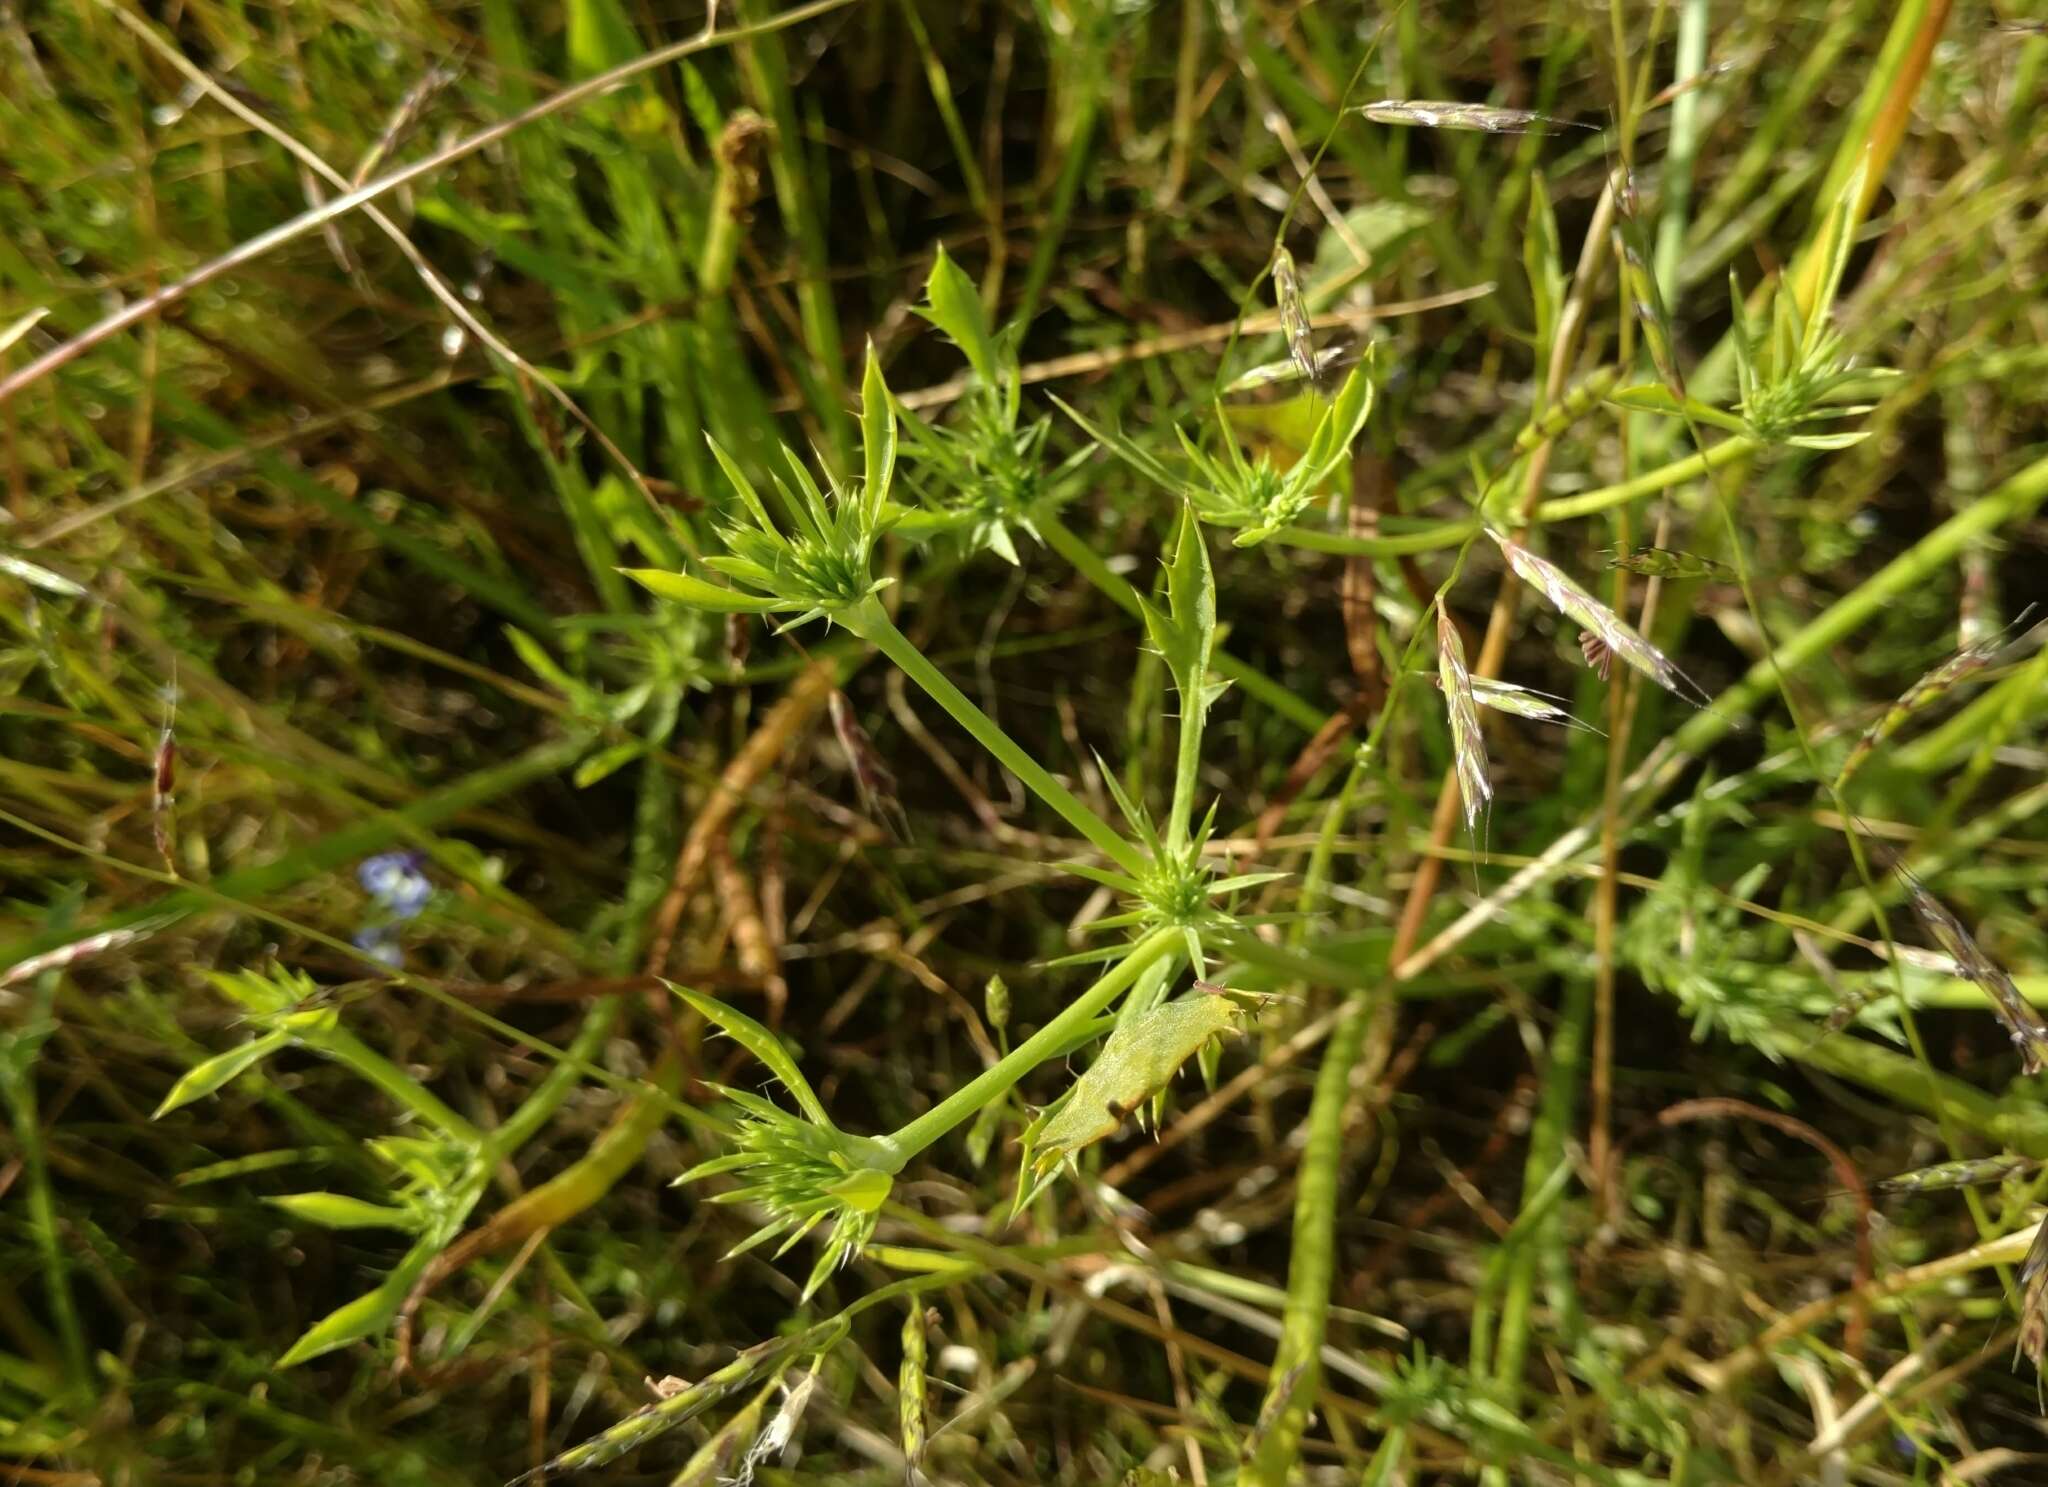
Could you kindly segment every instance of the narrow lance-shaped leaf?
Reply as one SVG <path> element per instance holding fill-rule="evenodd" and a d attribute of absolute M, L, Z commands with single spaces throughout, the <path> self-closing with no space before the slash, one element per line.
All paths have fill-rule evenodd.
<path fill-rule="evenodd" d="M 1551 605 L 1595 637 L 1607 653 L 1615 655 L 1668 690 L 1699 706 L 1712 700 L 1667 657 L 1609 609 L 1551 563 L 1498 532 L 1488 529 L 1512 570 L 1544 596 Z M 1589 651 L 1588 664 L 1597 664 Z"/>
<path fill-rule="evenodd" d="M 1987 956 L 1958 918 L 1939 902 L 1910 871 L 1896 863 L 1893 868 L 1906 888 L 1912 908 L 1943 951 L 1956 962 L 1959 975 L 1982 988 L 2021 1055 L 2023 1070 L 2031 1076 L 2048 1067 L 2048 1021 L 2022 996 L 2008 974 Z"/>
<path fill-rule="evenodd" d="M 1598 126 L 1525 110 L 1490 107 L 1476 104 L 1426 100 L 1382 100 L 1356 106 L 1352 110 L 1377 123 L 1402 126 L 1472 130 L 1498 134 L 1520 134 L 1539 128 L 1569 128 L 1594 129 Z"/>
<path fill-rule="evenodd" d="M 670 990 L 692 1008 L 743 1047 L 789 1090 L 812 1121 L 828 1131 L 837 1130 L 815 1093 L 778 1037 L 766 1027 L 729 1005 L 686 988 L 670 984 Z"/>
<path fill-rule="evenodd" d="M 276 1031 L 252 1039 L 236 1048 L 207 1059 L 187 1071 L 173 1086 L 151 1117 L 158 1118 L 185 1105 L 213 1094 L 271 1054 L 288 1045 L 292 1039 L 288 1032 Z"/>
<path fill-rule="evenodd" d="M 328 1228 L 340 1230 L 372 1228 L 410 1230 L 420 1227 L 419 1217 L 410 1210 L 372 1203 L 343 1194 L 319 1191 L 269 1197 L 264 1200 L 294 1217 Z"/>
<path fill-rule="evenodd" d="M 1440 600 L 1437 605 L 1437 628 L 1439 683 L 1445 699 L 1455 770 L 1468 830 L 1476 836 L 1480 818 L 1491 800 L 1491 787 L 1472 682 L 1460 634 Z"/>
<path fill-rule="evenodd" d="M 863 382 L 861 418 L 865 477 L 862 498 L 871 524 L 878 519 L 892 482 L 897 450 L 897 426 L 892 404 L 874 347 L 870 342 Z"/>
<path fill-rule="evenodd" d="M 622 569 L 625 575 L 658 597 L 693 608 L 718 613 L 774 613 L 795 607 L 777 599 L 745 593 L 737 589 L 714 584 L 687 574 L 651 569 Z"/>

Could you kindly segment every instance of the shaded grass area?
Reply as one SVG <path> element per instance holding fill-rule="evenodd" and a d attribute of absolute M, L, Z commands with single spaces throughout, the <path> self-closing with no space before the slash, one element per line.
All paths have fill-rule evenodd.
<path fill-rule="evenodd" d="M 1946 4 L 1615 8 L 880 3 L 690 11 L 623 0 L 269 9 L 94 3 L 0 11 L 0 944 L 0 1457 L 24 1481 L 502 1482 L 545 1464 L 634 1480 L 1795 1483 L 2044 1480 L 2029 1247 L 2048 1120 L 1994 993 L 2048 1003 L 2042 812 L 2048 655 L 2024 610 L 2048 598 L 2043 39 L 2020 15 Z M 733 1256 L 738 1243 L 830 1183 L 832 1224 Z M 1971 1188 L 1886 1176 L 1993 1157 Z M 1531 690 L 1467 715 L 1457 697 L 1492 676 Z M 1659 689 L 1632 636 L 1712 701 Z M 1358 432 L 1325 433 L 1350 386 L 1371 397 Z M 1533 691 L 1590 727 L 1540 727 Z M 1596 605 L 1559 602 L 1536 553 Z M 1960 946 L 1897 866 L 1964 926 Z"/>

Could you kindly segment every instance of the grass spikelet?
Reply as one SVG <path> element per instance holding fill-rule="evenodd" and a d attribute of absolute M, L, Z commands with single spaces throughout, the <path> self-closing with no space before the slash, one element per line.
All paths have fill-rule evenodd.
<path fill-rule="evenodd" d="M 1313 383 L 1318 378 L 1319 368 L 1313 344 L 1310 318 L 1296 266 L 1290 252 L 1282 246 L 1275 255 L 1272 272 L 1277 307 L 1292 363 L 1301 377 Z"/>
<path fill-rule="evenodd" d="M 1655 547 L 1639 547 L 1631 550 L 1616 546 L 1609 549 L 1606 566 L 1611 570 L 1620 569 L 1639 576 L 1669 579 L 1711 579 L 1719 581 L 1732 581 L 1736 575 L 1729 565 L 1693 553 Z"/>
<path fill-rule="evenodd" d="M 1577 718 L 1564 706 L 1563 699 L 1513 683 L 1489 678 L 1471 678 L 1472 699 L 1480 706 L 1527 719 L 1602 735 L 1602 730 Z"/>
<path fill-rule="evenodd" d="M 1474 691 L 1461 636 L 1440 600 L 1437 606 L 1438 682 L 1444 696 L 1452 743 L 1454 763 L 1468 829 L 1476 837 L 1480 818 L 1490 802 L 1492 793 Z"/>
<path fill-rule="evenodd" d="M 2044 1221 L 2037 1230 L 2020 1270 L 2019 1279 L 2022 1290 L 2020 1331 L 2018 1347 L 2035 1365 L 2038 1373 L 2048 1352 L 2048 1221 Z"/>
<path fill-rule="evenodd" d="M 1909 720 L 1975 674 L 1989 667 L 2006 645 L 2005 631 L 1965 647 L 1917 679 L 1859 739 L 1847 756 L 1835 781 L 1838 789 L 1847 784 L 1877 748 Z M 2029 609 L 2015 624 L 2024 623 Z"/>
<path fill-rule="evenodd" d="M 1496 134 L 1522 134 L 1540 129 L 1567 128 L 1597 130 L 1598 126 L 1531 111 L 1455 102 L 1423 100 L 1383 100 L 1356 106 L 1354 111 L 1377 123 L 1400 126 L 1478 131 Z"/>
<path fill-rule="evenodd" d="M 1984 953 L 1974 938 L 1957 917 L 1939 902 L 1909 870 L 1896 863 L 1893 868 L 1907 889 L 1912 908 L 1943 951 L 1955 961 L 1958 975 L 1983 989 L 2020 1052 L 2024 1071 L 2031 1076 L 2048 1067 L 2048 1022 L 2025 1000 L 2007 973 Z"/>
<path fill-rule="evenodd" d="M 1873 1182 L 1872 1187 L 1879 1191 L 1916 1193 L 1945 1190 L 2001 1181 L 2010 1176 L 2031 1171 L 2040 1166 L 2040 1161 L 2022 1156 L 2007 1155 L 1998 1157 L 1951 1161 L 1901 1173 Z"/>
<path fill-rule="evenodd" d="M 0 972 L 0 990 L 29 980 L 47 971 L 62 969 L 133 944 L 145 939 L 172 921 L 165 917 L 132 926 L 103 932 L 20 961 Z"/>
<path fill-rule="evenodd" d="M 901 1444 L 906 1463 L 906 1482 L 914 1484 L 922 1478 L 921 1467 L 927 1440 L 927 1366 L 929 1317 L 925 1306 L 913 1298 L 901 1332 L 902 1353 L 898 1382 L 898 1407 Z"/>
<path fill-rule="evenodd" d="M 1677 362 L 1671 319 L 1651 265 L 1651 251 L 1637 211 L 1637 196 L 1632 177 L 1625 166 L 1617 167 L 1615 189 L 1616 213 L 1615 235 L 1624 283 L 1634 304 L 1652 361 L 1671 395 L 1683 406 L 1687 396 L 1685 380 Z"/>
<path fill-rule="evenodd" d="M 1668 658 L 1629 625 L 1550 562 L 1518 543 L 1489 528 L 1489 534 L 1501 549 L 1510 568 L 1525 582 L 1538 590 L 1554 608 L 1581 626 L 1600 646 L 1604 654 L 1616 656 L 1674 694 L 1701 707 L 1712 701 L 1707 694 Z M 1606 674 L 1584 637 L 1580 643 L 1589 663 Z"/>

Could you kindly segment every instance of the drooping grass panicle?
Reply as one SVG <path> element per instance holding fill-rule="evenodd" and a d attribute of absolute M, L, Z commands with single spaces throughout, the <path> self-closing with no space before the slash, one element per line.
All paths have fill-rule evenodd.
<path fill-rule="evenodd" d="M 1437 608 L 1438 678 L 1445 701 L 1455 768 L 1468 831 L 1477 837 L 1480 819 L 1490 803 L 1492 791 L 1472 679 L 1459 632 L 1440 599 Z"/>
<path fill-rule="evenodd" d="M 1698 706 L 1708 705 L 1712 700 L 1689 676 L 1615 613 L 1585 590 L 1555 565 L 1531 552 L 1526 546 L 1490 528 L 1489 532 L 1515 574 L 1542 594 L 1551 605 L 1598 640 L 1605 652 L 1617 657 L 1674 694 Z M 1598 665 L 1590 649 L 1587 654 L 1589 664 Z"/>
<path fill-rule="evenodd" d="M 1910 905 L 1941 949 L 1955 961 L 1958 975 L 1982 988 L 2021 1055 L 2023 1069 L 2031 1076 L 2048 1068 L 2048 1021 L 2023 997 L 2009 975 L 1985 954 L 1969 930 L 1904 865 L 1895 863 L 1893 869 L 1907 890 Z"/>

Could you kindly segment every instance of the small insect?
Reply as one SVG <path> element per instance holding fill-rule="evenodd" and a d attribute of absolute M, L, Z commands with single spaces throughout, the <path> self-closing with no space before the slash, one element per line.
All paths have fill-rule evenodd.
<path fill-rule="evenodd" d="M 1541 128 L 1575 128 L 1597 130 L 1598 126 L 1530 111 L 1453 102 L 1414 100 L 1384 100 L 1357 106 L 1354 110 L 1376 123 L 1404 126 L 1472 130 L 1498 134 L 1522 134 Z"/>
<path fill-rule="evenodd" d="M 1999 22 L 1991 28 L 1995 33 L 2015 37 L 2035 37 L 2048 35 L 2048 21 L 2038 20 L 2015 20 Z"/>
<path fill-rule="evenodd" d="M 1697 578 L 1727 581 L 1734 577 L 1734 571 L 1729 565 L 1693 553 L 1647 546 L 1629 550 L 1617 545 L 1608 550 L 1607 568 L 1621 569 L 1640 576 L 1681 579 Z"/>

